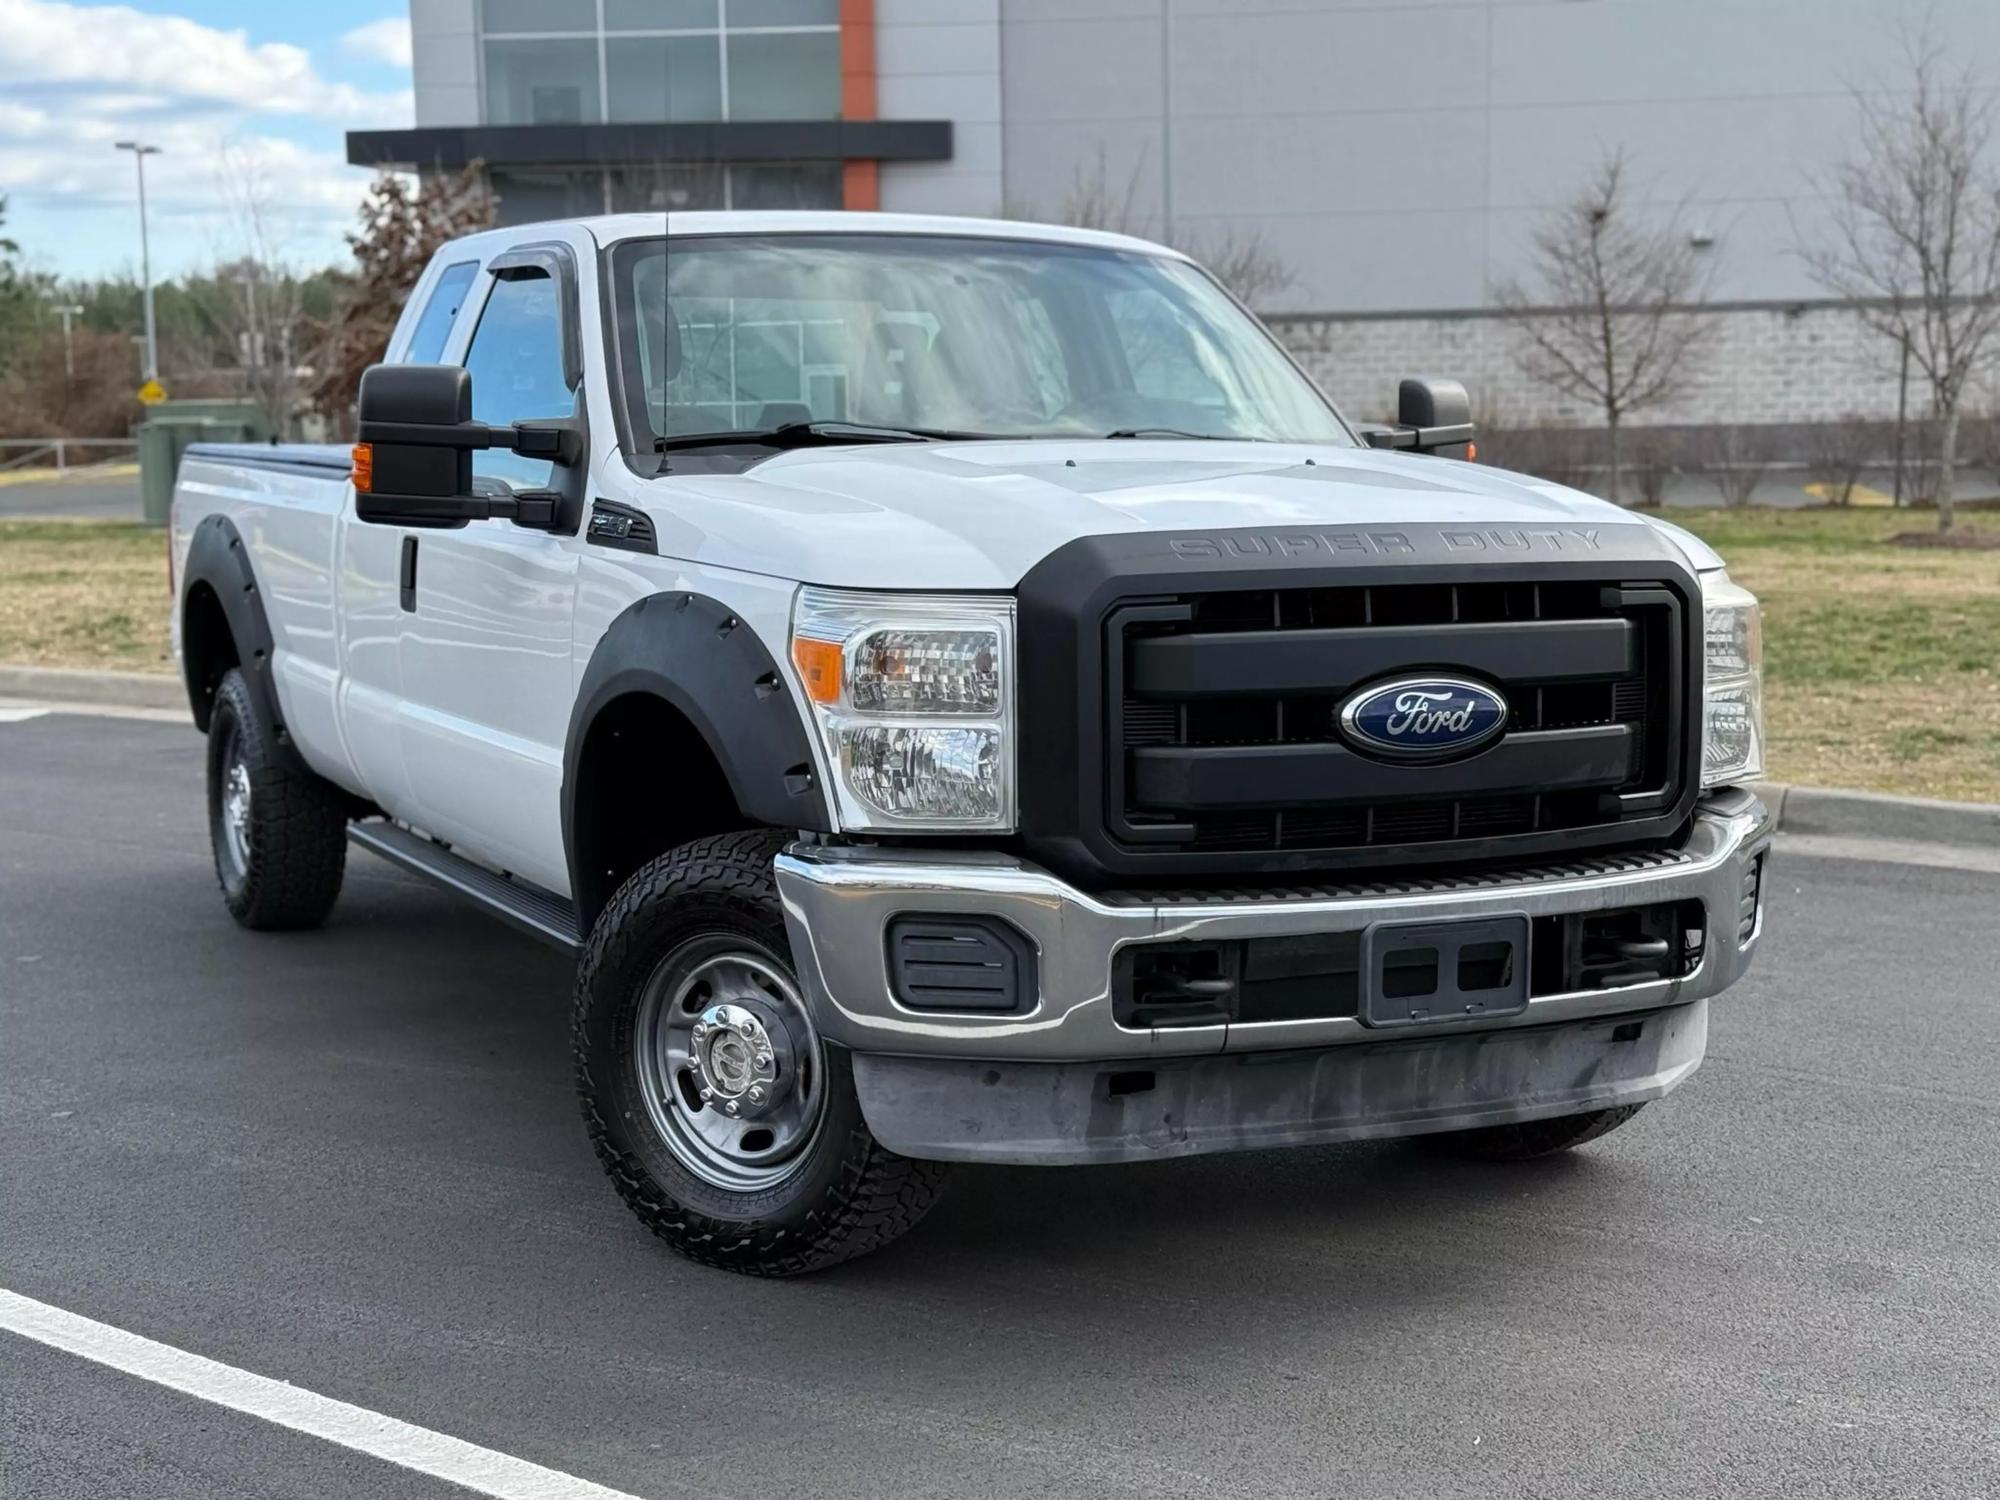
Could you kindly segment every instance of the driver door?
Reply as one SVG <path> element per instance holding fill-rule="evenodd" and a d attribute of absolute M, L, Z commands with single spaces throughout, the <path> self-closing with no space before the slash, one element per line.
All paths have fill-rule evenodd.
<path fill-rule="evenodd" d="M 569 534 L 528 529 L 507 520 L 476 520 L 456 529 L 413 531 L 414 567 L 408 569 L 400 643 L 403 758 L 423 828 L 477 859 L 563 894 L 568 888 L 560 814 L 562 758 L 573 696 L 572 639 L 583 467 L 559 473 L 551 463 L 496 449 L 474 454 L 474 485 L 504 483 L 518 490 L 575 487 Z M 496 425 L 531 419 L 581 417 L 584 407 L 576 314 L 575 259 L 559 244 L 530 257 L 506 255 L 484 268 L 485 298 L 469 337 L 449 360 L 470 371 L 475 419 Z"/>

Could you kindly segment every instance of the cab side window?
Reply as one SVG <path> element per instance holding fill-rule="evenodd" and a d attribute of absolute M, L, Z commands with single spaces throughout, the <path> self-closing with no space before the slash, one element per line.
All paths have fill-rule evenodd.
<path fill-rule="evenodd" d="M 444 270 L 424 307 L 403 358 L 404 363 L 435 364 L 441 361 L 453 324 L 479 269 L 476 260 L 452 264 Z"/>
<path fill-rule="evenodd" d="M 575 412 L 575 396 L 564 374 L 561 303 L 556 282 L 544 272 L 515 270 L 494 282 L 464 362 L 471 376 L 475 420 L 500 426 L 527 420 L 570 418 Z M 554 467 L 551 461 L 525 458 L 502 449 L 489 449 L 474 453 L 474 475 L 503 480 L 517 489 L 548 487 Z"/>

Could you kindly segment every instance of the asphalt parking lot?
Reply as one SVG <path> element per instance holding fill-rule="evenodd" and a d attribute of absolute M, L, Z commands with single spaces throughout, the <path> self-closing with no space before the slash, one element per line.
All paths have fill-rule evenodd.
<path fill-rule="evenodd" d="M 269 938 L 237 931 L 221 910 L 204 842 L 199 738 L 186 725 L 50 714 L 0 728 L 0 1290 L 631 1495 L 737 1497 L 1995 1495 L 2000 1476 L 2000 874 L 1780 853 L 1766 944 L 1750 981 L 1717 1004 L 1708 1063 L 1683 1091 L 1573 1158 L 1515 1169 L 1446 1164 L 1394 1143 L 1060 1172 L 964 1168 L 927 1224 L 888 1252 L 808 1280 L 764 1284 L 686 1265 L 649 1237 L 619 1204 L 590 1154 L 570 1091 L 565 960 L 363 857 L 323 933 Z M 464 1490 L 0 1330 L 0 1494 L 23 1497 L 452 1496 Z"/>

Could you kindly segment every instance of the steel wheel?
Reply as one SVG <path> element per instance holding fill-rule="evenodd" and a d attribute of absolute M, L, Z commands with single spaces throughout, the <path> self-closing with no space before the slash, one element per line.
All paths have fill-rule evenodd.
<path fill-rule="evenodd" d="M 227 728 L 227 738 L 223 747 L 220 810 L 222 833 L 221 847 L 229 867 L 227 875 L 238 883 L 247 877 L 250 865 L 250 836 L 253 792 L 249 767 L 245 759 L 241 736 L 235 723 L 231 721 Z"/>
<path fill-rule="evenodd" d="M 824 1056 L 799 989 L 779 957 L 741 937 L 713 936 L 686 941 L 660 962 L 646 982 L 632 1038 L 633 1063 L 654 1130 L 679 1163 L 704 1183 L 734 1192 L 759 1192 L 781 1183 L 796 1171 L 819 1129 L 825 1108 Z"/>

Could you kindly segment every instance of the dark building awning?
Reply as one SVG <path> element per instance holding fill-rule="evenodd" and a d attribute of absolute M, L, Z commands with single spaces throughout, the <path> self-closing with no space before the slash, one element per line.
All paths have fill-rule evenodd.
<path fill-rule="evenodd" d="M 420 170 L 460 168 L 476 160 L 491 165 L 611 165 L 666 162 L 713 163 L 828 160 L 938 161 L 952 158 L 953 128 L 950 120 L 817 120 L 655 124 L 607 124 L 439 127 L 347 133 L 347 158 L 352 165 Z"/>

